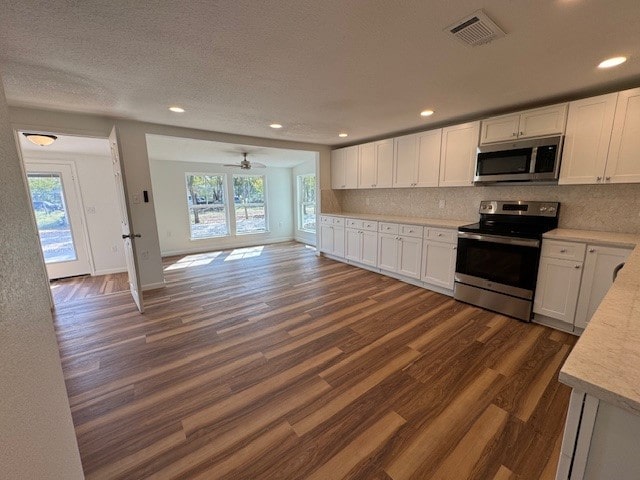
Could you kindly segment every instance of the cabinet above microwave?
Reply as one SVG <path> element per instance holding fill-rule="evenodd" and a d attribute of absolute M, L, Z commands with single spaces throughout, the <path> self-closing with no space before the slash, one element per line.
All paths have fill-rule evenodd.
<path fill-rule="evenodd" d="M 486 119 L 482 121 L 480 145 L 542 136 L 559 135 L 564 133 L 567 115 L 568 103 L 559 104 Z"/>

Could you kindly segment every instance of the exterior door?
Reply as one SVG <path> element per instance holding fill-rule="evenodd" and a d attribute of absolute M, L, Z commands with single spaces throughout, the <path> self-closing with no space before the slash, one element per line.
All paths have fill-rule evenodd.
<path fill-rule="evenodd" d="M 82 275 L 91 273 L 91 267 L 86 240 L 86 235 L 78 187 L 72 166 L 68 164 L 40 163 L 26 163 L 27 179 L 48 276 L 50 280 L 60 278 Z"/>
<path fill-rule="evenodd" d="M 112 163 L 116 184 L 117 195 L 120 212 L 122 232 L 122 236 L 124 243 L 124 250 L 131 294 L 138 309 L 142 314 L 144 310 L 140 279 L 138 273 L 137 258 L 135 252 L 135 244 L 134 239 L 140 235 L 134 235 L 131 230 L 129 221 L 130 215 L 129 208 L 126 200 L 127 196 L 124 174 L 120 164 L 121 149 L 117 139 L 115 126 L 110 133 L 109 140 L 112 156 Z"/>

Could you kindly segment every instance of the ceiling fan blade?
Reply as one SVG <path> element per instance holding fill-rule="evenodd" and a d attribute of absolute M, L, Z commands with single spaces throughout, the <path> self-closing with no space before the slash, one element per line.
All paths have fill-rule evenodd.
<path fill-rule="evenodd" d="M 255 162 L 251 162 L 251 167 L 254 168 L 266 168 L 266 165 L 265 165 L 261 163 Z"/>
<path fill-rule="evenodd" d="M 242 166 L 239 164 L 223 164 L 223 166 L 228 167 L 238 167 L 238 168 Z"/>

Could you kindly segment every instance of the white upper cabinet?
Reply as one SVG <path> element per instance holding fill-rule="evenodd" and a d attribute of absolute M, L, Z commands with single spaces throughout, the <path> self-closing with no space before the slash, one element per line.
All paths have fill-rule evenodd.
<path fill-rule="evenodd" d="M 473 178 L 480 126 L 480 122 L 472 122 L 464 124 L 448 127 L 442 129 L 441 153 L 439 180 L 439 186 L 469 186 L 473 184 Z"/>
<path fill-rule="evenodd" d="M 438 186 L 442 129 L 441 129 L 394 138 L 394 154 L 393 187 L 433 187 Z"/>
<path fill-rule="evenodd" d="M 331 181 L 332 189 L 355 189 L 358 185 L 358 157 L 359 145 L 333 150 L 331 153 Z"/>
<path fill-rule="evenodd" d="M 629 90 L 571 102 L 559 184 L 628 183 L 640 183 L 640 88 Z"/>
<path fill-rule="evenodd" d="M 379 141 L 360 145 L 359 156 L 359 163 L 358 188 L 384 188 L 392 186 L 393 163 L 393 139 L 386 139 Z"/>
<path fill-rule="evenodd" d="M 635 183 L 640 182 L 640 88 L 619 92 L 610 147 L 605 173 L 605 181 L 613 183 Z"/>
<path fill-rule="evenodd" d="M 570 104 L 565 138 L 559 184 L 573 184 L 596 183 L 602 181 L 607 161 L 618 93 L 604 95 L 575 101 Z"/>
<path fill-rule="evenodd" d="M 560 134 L 564 132 L 567 113 L 567 103 L 529 110 L 520 113 L 490 118 L 482 121 L 482 127 L 480 143 L 483 144 L 505 141 L 520 138 L 526 138 L 549 135 Z"/>

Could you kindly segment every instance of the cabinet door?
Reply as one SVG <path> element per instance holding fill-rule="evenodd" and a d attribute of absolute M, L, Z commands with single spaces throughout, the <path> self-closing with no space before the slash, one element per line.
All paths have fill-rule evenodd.
<path fill-rule="evenodd" d="M 377 266 L 382 269 L 394 272 L 397 270 L 397 258 L 398 254 L 397 241 L 397 235 L 380 233 L 378 236 L 378 259 Z"/>
<path fill-rule="evenodd" d="M 440 160 L 442 133 L 442 129 L 439 129 L 418 134 L 417 137 L 418 142 L 417 149 L 417 174 L 415 186 L 422 187 L 437 187 L 439 178 Z"/>
<path fill-rule="evenodd" d="M 427 283 L 449 289 L 454 289 L 454 279 L 456 259 L 456 245 L 426 240 L 423 246 L 423 262 L 421 279 Z"/>
<path fill-rule="evenodd" d="M 376 180 L 374 183 L 376 188 L 387 188 L 392 186 L 393 182 L 393 139 L 388 139 L 376 142 L 375 143 L 375 154 L 376 176 Z"/>
<path fill-rule="evenodd" d="M 582 184 L 597 183 L 603 179 L 609 148 L 618 93 L 604 95 L 580 100 L 570 103 L 559 182 L 561 184 Z"/>
<path fill-rule="evenodd" d="M 613 127 L 611 142 L 605 174 L 605 180 L 614 183 L 640 183 L 640 88 L 619 92 Z"/>
<path fill-rule="evenodd" d="M 372 266 L 377 266 L 378 244 L 378 236 L 377 232 L 371 231 L 361 231 L 361 256 L 360 261 L 364 264 Z"/>
<path fill-rule="evenodd" d="M 569 260 L 564 260 L 547 257 L 542 257 L 540 261 L 533 312 L 560 320 L 573 325 L 578 297 L 582 270 L 582 263 Z"/>
<path fill-rule="evenodd" d="M 417 182 L 418 145 L 418 135 L 415 134 L 394 138 L 394 166 L 393 187 L 413 187 Z"/>
<path fill-rule="evenodd" d="M 333 247 L 333 254 L 338 257 L 344 257 L 345 251 L 345 227 L 338 227 L 334 226 L 333 231 L 334 236 Z"/>
<path fill-rule="evenodd" d="M 361 235 L 360 231 L 355 229 L 347 228 L 345 231 L 345 258 L 355 261 L 360 261 L 361 257 Z"/>
<path fill-rule="evenodd" d="M 332 254 L 334 253 L 334 228 L 332 225 L 320 224 L 320 250 L 325 253 Z"/>
<path fill-rule="evenodd" d="M 521 138 L 559 134 L 564 134 L 567 115 L 567 103 L 557 105 L 530 110 L 521 113 L 520 117 L 518 137 Z"/>
<path fill-rule="evenodd" d="M 376 150 L 374 142 L 365 144 L 359 146 L 359 159 L 358 166 L 359 170 L 358 179 L 358 188 L 374 188 L 376 181 L 376 173 L 375 150 Z"/>
<path fill-rule="evenodd" d="M 473 176 L 478 142 L 479 128 L 479 121 L 445 128 L 442 131 L 442 144 L 441 153 L 439 186 L 469 186 L 473 184 Z"/>
<path fill-rule="evenodd" d="M 345 179 L 345 149 L 338 149 L 331 152 L 331 181 L 332 189 L 342 189 L 346 188 Z"/>
<path fill-rule="evenodd" d="M 585 328 L 604 297 L 613 283 L 613 275 L 616 268 L 625 262 L 631 251 L 630 249 L 614 248 L 588 245 L 585 260 L 584 267 L 576 313 L 575 322 L 575 327 Z"/>
<path fill-rule="evenodd" d="M 503 141 L 508 141 L 517 137 L 520 118 L 520 114 L 513 114 L 511 115 L 501 116 L 487 119 L 482 121 L 480 144 L 484 144 Z"/>
<path fill-rule="evenodd" d="M 345 188 L 350 189 L 354 189 L 358 188 L 358 172 L 359 150 L 359 146 L 353 146 L 344 148 L 344 177 Z"/>
<path fill-rule="evenodd" d="M 398 238 L 398 258 L 397 262 L 398 268 L 398 273 L 408 277 L 419 279 L 420 277 L 422 253 L 422 238 L 408 237 L 404 236 Z"/>

